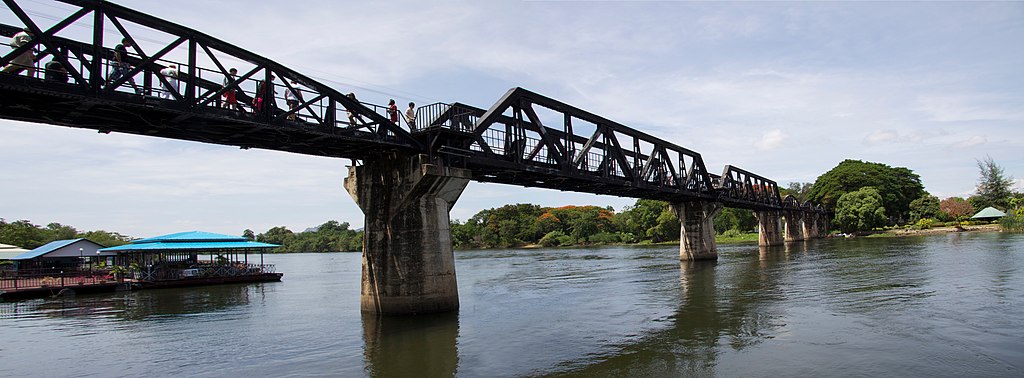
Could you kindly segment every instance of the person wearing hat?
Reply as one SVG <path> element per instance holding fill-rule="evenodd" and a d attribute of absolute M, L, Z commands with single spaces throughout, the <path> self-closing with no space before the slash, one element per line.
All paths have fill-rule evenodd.
<path fill-rule="evenodd" d="M 171 92 L 178 92 L 179 88 L 179 82 L 178 80 L 179 72 L 175 64 L 170 64 L 165 68 L 160 71 L 160 74 L 166 77 L 168 84 L 163 85 L 166 91 L 160 93 L 160 97 L 168 99 L 175 99 Z"/>
<path fill-rule="evenodd" d="M 27 76 L 31 77 L 35 77 L 35 70 L 34 61 L 35 57 L 33 49 L 29 49 L 13 59 L 8 65 L 3 68 L 2 72 L 17 74 L 27 69 Z M 15 50 L 27 43 L 31 42 L 32 38 L 32 33 L 27 27 L 24 30 L 14 35 L 9 45 Z"/>

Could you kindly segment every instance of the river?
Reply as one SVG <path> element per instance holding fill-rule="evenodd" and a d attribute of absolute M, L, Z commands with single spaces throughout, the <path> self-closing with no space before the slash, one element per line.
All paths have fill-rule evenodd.
<path fill-rule="evenodd" d="M 283 282 L 160 290 L 0 303 L 0 377 L 85 376 L 142 376 L 467 376 L 732 376 L 755 377 L 802 376 L 1024 376 L 1024 234 L 963 233 L 903 238 L 824 239 L 761 250 L 750 244 L 721 246 L 717 263 L 680 263 L 676 246 L 464 251 L 455 252 L 462 309 L 457 314 L 380 319 L 359 312 L 360 255 L 355 253 L 268 255 L 266 260 L 285 273 Z"/>

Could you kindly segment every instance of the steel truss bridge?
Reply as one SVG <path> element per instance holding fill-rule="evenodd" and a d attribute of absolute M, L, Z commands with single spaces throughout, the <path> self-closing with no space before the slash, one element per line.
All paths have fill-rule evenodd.
<path fill-rule="evenodd" d="M 729 164 L 718 176 L 708 171 L 700 154 L 590 112 L 521 88 L 512 88 L 487 110 L 460 103 L 438 103 L 419 107 L 414 123 L 400 116 L 394 123 L 386 107 L 362 102 L 297 71 L 196 30 L 105 1 L 93 0 L 57 0 L 68 13 L 64 18 L 28 14 L 16 0 L 2 0 L 16 23 L 0 24 L 0 35 L 10 38 L 22 31 L 31 32 L 31 41 L 0 56 L 0 66 L 8 67 L 18 57 L 31 52 L 34 65 L 18 72 L 0 73 L 0 118 L 97 130 L 102 133 L 117 132 L 364 161 L 388 153 L 425 154 L 449 166 L 469 169 L 478 181 L 677 202 L 710 201 L 758 211 L 789 210 L 824 213 L 822 206 L 781 197 L 776 182 Z M 279 92 L 264 99 L 269 106 L 253 107 L 259 84 L 270 81 Z M 113 48 L 124 40 L 131 41 L 119 72 Z M 297 107 L 286 106 L 283 93 L 293 89 L 302 95 Z M 223 94 L 233 91 L 241 109 L 225 107 Z M 57 77 L 51 60 L 66 70 L 66 80 Z M 177 67 L 177 78 L 160 73 L 171 64 Z M 229 74 L 229 67 L 238 69 L 236 75 Z"/>

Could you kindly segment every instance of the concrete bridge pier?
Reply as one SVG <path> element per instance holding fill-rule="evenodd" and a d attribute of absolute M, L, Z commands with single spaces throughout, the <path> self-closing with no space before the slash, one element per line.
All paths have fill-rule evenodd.
<path fill-rule="evenodd" d="M 804 236 L 806 240 L 813 239 L 821 237 L 820 236 L 817 231 L 818 214 L 814 213 L 804 213 L 803 218 L 802 231 Z"/>
<path fill-rule="evenodd" d="M 362 267 L 361 307 L 363 312 L 391 315 L 417 314 L 456 311 L 459 307 L 458 293 L 450 230 L 449 211 L 470 181 L 470 171 L 442 166 L 430 161 L 426 155 L 408 155 L 389 153 L 364 160 L 364 165 L 350 168 L 344 186 L 365 215 Z"/>
<path fill-rule="evenodd" d="M 670 207 L 680 221 L 680 260 L 692 261 L 697 260 L 717 260 L 717 249 L 715 241 L 714 218 L 723 210 L 723 205 L 717 202 L 695 201 L 671 203 Z"/>
<path fill-rule="evenodd" d="M 804 241 L 808 234 L 804 233 L 806 220 L 805 213 L 802 211 L 796 210 L 798 211 L 783 211 L 784 229 L 784 240 L 787 242 Z"/>
<path fill-rule="evenodd" d="M 755 211 L 754 214 L 759 226 L 759 246 L 771 246 L 782 245 L 784 241 L 781 222 L 782 217 L 779 211 Z"/>

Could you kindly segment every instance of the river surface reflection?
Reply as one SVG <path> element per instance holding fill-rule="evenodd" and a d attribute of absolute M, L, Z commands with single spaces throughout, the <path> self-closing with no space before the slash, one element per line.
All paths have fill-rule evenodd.
<path fill-rule="evenodd" d="M 0 303 L 0 376 L 396 376 L 783 376 L 888 375 L 911 376 L 1022 376 L 1024 367 L 1024 235 L 981 233 L 890 239 L 819 240 L 764 249 L 751 245 L 722 245 L 718 262 L 679 263 L 676 246 L 577 249 L 468 251 L 455 253 L 462 309 L 456 314 L 386 319 L 359 313 L 360 255 L 351 253 L 272 255 L 266 258 L 286 274 L 283 282 L 148 291 Z"/>

